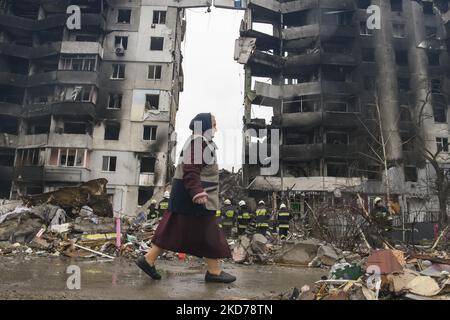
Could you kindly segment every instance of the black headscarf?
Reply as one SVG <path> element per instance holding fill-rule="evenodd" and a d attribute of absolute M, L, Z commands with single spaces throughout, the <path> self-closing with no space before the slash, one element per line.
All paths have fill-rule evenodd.
<path fill-rule="evenodd" d="M 208 130 L 212 129 L 212 114 L 210 113 L 199 113 L 192 119 L 189 126 L 190 130 L 194 131 L 194 123 L 197 122 L 201 122 L 202 126 L 201 125 L 202 130 L 202 134 L 203 133 Z"/>

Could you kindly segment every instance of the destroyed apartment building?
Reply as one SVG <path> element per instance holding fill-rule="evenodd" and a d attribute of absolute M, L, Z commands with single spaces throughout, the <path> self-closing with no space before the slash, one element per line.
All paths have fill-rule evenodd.
<path fill-rule="evenodd" d="M 374 196 L 385 195 L 388 188 L 392 201 L 397 202 L 402 211 L 398 220 L 404 218 L 406 222 L 435 222 L 439 207 L 434 182 L 435 172 L 427 158 L 431 154 L 445 174 L 450 166 L 448 159 L 449 120 L 448 109 L 449 78 L 448 52 L 449 20 L 448 1 L 378 0 L 346 0 L 300 1 L 248 0 L 240 3 L 246 14 L 240 29 L 240 38 L 236 41 L 235 60 L 245 67 L 245 93 L 244 140 L 246 154 L 243 167 L 244 183 L 255 198 L 266 198 L 272 193 L 288 193 L 292 208 L 302 213 L 308 209 L 305 203 L 326 202 L 332 205 L 340 203 L 346 194 L 361 193 L 371 207 Z M 259 129 L 269 129 L 267 135 L 256 137 L 271 142 L 270 129 L 280 129 L 280 169 L 276 175 L 266 176 L 261 174 L 263 158 L 256 164 L 249 164 L 249 150 L 257 143 L 254 136 Z M 257 107 L 273 107 L 273 117 L 270 123 L 252 116 Z M 380 26 L 371 26 L 367 19 L 376 13 Z"/>
<path fill-rule="evenodd" d="M 107 191 L 115 211 L 124 214 L 134 214 L 136 208 L 149 200 L 152 195 L 161 196 L 167 184 L 174 161 L 171 157 L 171 151 L 176 145 L 169 140 L 174 130 L 180 94 L 183 89 L 183 79 L 181 45 L 185 31 L 184 6 L 197 6 L 198 1 L 205 5 L 206 1 L 72 0 L 38 1 L 32 0 L 1 0 L 0 8 L 0 198 L 15 199 L 21 196 L 53 191 L 62 187 L 71 187 L 92 179 L 105 178 L 109 182 Z M 70 30 L 66 23 L 70 14 L 65 13 L 70 5 L 77 5 L 81 11 L 81 29 Z"/>

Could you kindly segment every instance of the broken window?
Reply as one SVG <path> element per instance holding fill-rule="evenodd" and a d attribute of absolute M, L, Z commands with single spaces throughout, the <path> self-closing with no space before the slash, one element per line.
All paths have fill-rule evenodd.
<path fill-rule="evenodd" d="M 346 72 L 344 68 L 340 67 L 332 66 L 323 66 L 322 73 L 322 79 L 325 81 L 331 81 L 344 82 L 351 78 L 351 73 Z"/>
<path fill-rule="evenodd" d="M 151 37 L 151 39 L 150 50 L 155 51 L 162 51 L 164 46 L 164 38 L 162 37 Z"/>
<path fill-rule="evenodd" d="M 128 36 L 115 36 L 115 46 L 116 48 L 120 47 L 124 49 L 125 50 L 127 50 L 128 42 Z"/>
<path fill-rule="evenodd" d="M 327 163 L 326 168 L 327 166 L 327 176 L 330 177 L 347 177 L 348 175 L 348 167 L 346 163 L 342 162 L 330 162 L 332 163 Z"/>
<path fill-rule="evenodd" d="M 403 5 L 402 0 L 390 0 L 391 6 L 391 11 L 394 12 L 402 12 L 403 10 Z"/>
<path fill-rule="evenodd" d="M 443 151 L 443 152 L 447 152 L 449 151 L 448 144 L 448 138 L 440 137 L 436 137 L 437 150 L 440 152 Z"/>
<path fill-rule="evenodd" d="M 125 77 L 125 64 L 113 64 L 112 67 L 113 67 L 111 79 L 124 79 Z"/>
<path fill-rule="evenodd" d="M 398 50 L 396 51 L 395 52 L 395 60 L 397 65 L 402 66 L 407 66 L 408 64 L 408 51 L 406 50 Z"/>
<path fill-rule="evenodd" d="M 413 121 L 412 120 L 412 119 L 409 107 L 407 106 L 400 106 L 400 121 L 407 122 Z"/>
<path fill-rule="evenodd" d="M 16 118 L 4 116 L 0 116 L 0 133 L 4 133 L 13 135 L 17 135 L 18 133 L 18 119 Z"/>
<path fill-rule="evenodd" d="M 64 133 L 67 134 L 86 134 L 87 130 L 87 126 L 86 123 L 78 122 L 64 122 Z"/>
<path fill-rule="evenodd" d="M 327 132 L 326 135 L 326 143 L 329 144 L 342 144 L 347 145 L 349 142 L 349 136 L 347 132 L 341 132 L 333 131 L 331 132 Z"/>
<path fill-rule="evenodd" d="M 113 94 L 109 94 L 108 107 L 108 109 L 121 109 L 122 103 L 122 99 L 123 95 L 122 94 L 112 93 Z"/>
<path fill-rule="evenodd" d="M 375 62 L 375 52 L 374 48 L 362 48 L 361 53 L 362 51 L 362 61 L 365 62 Z"/>
<path fill-rule="evenodd" d="M 395 23 L 393 25 L 393 36 L 396 38 L 405 38 L 406 36 L 406 29 L 405 24 L 401 24 Z"/>
<path fill-rule="evenodd" d="M 442 80 L 440 79 L 432 79 L 431 82 L 431 93 L 435 94 L 439 94 L 442 93 Z"/>
<path fill-rule="evenodd" d="M 119 140 L 120 130 L 120 123 L 107 123 L 105 126 L 105 131 L 104 140 Z"/>
<path fill-rule="evenodd" d="M 406 166 L 404 167 L 405 181 L 417 182 L 418 180 L 418 178 L 417 167 L 413 166 Z"/>
<path fill-rule="evenodd" d="M 28 135 L 47 134 L 50 132 L 50 119 L 46 120 L 38 121 L 35 121 L 29 120 L 26 134 Z"/>
<path fill-rule="evenodd" d="M 154 173 L 155 169 L 156 159 L 153 157 L 142 157 L 141 159 L 140 172 L 143 173 Z"/>
<path fill-rule="evenodd" d="M 157 135 L 157 126 L 144 126 L 143 140 L 156 140 Z"/>
<path fill-rule="evenodd" d="M 166 22 L 166 11 L 156 11 L 156 9 L 153 13 L 153 24 L 165 24 Z"/>
<path fill-rule="evenodd" d="M 286 101 L 282 104 L 284 104 L 284 109 L 285 113 L 291 113 L 310 112 L 314 112 L 318 110 L 320 102 L 318 97 L 312 96 L 299 96 L 298 99 L 290 101 Z"/>
<path fill-rule="evenodd" d="M 70 88 L 72 91 L 70 95 L 70 99 L 73 101 L 90 102 L 91 100 L 91 93 L 93 90 L 93 88 L 89 86 L 75 86 L 74 88 Z"/>
<path fill-rule="evenodd" d="M 367 169 L 367 178 L 370 180 L 381 180 L 381 167 L 379 166 L 368 166 Z"/>
<path fill-rule="evenodd" d="M 360 35 L 373 35 L 373 30 L 369 29 L 368 29 L 367 25 L 367 21 L 360 21 Z"/>
<path fill-rule="evenodd" d="M 141 206 L 143 205 L 152 198 L 154 193 L 154 189 L 152 188 L 139 188 L 138 193 L 138 205 Z"/>
<path fill-rule="evenodd" d="M 348 104 L 345 102 L 327 102 L 326 105 L 326 109 L 327 111 L 338 112 L 348 112 Z"/>
<path fill-rule="evenodd" d="M 429 65 L 432 66 L 439 66 L 440 64 L 440 53 L 438 52 L 427 52 L 428 60 Z"/>
<path fill-rule="evenodd" d="M 98 41 L 98 37 L 95 35 L 84 34 L 80 34 L 75 36 L 75 41 L 80 42 L 96 42 Z"/>
<path fill-rule="evenodd" d="M 371 4 L 371 0 L 358 0 L 357 3 L 358 8 L 361 9 L 367 9 Z"/>
<path fill-rule="evenodd" d="M 402 77 L 398 78 L 398 84 L 399 90 L 404 91 L 410 91 L 410 79 L 408 78 L 400 78 Z"/>
<path fill-rule="evenodd" d="M 67 55 L 61 57 L 61 61 L 62 67 L 63 70 L 82 71 L 96 71 L 96 56 L 94 55 L 83 55 L 67 56 Z"/>
<path fill-rule="evenodd" d="M 118 23 L 129 24 L 131 20 L 131 10 L 129 9 L 119 9 L 118 12 Z"/>
<path fill-rule="evenodd" d="M 371 76 L 364 76 L 364 89 L 368 91 L 376 90 L 375 89 L 375 77 Z"/>
<path fill-rule="evenodd" d="M 437 33 L 437 28 L 435 27 L 429 26 L 425 26 L 425 31 L 427 39 L 428 38 L 436 37 Z"/>
<path fill-rule="evenodd" d="M 302 134 L 298 133 L 286 133 L 284 140 L 286 145 L 302 145 L 311 144 L 313 140 L 313 135 Z"/>
<path fill-rule="evenodd" d="M 42 160 L 44 155 L 45 149 L 41 149 L 34 148 L 30 149 L 19 149 L 17 153 L 17 157 L 16 160 L 17 166 L 37 166 L 42 164 Z"/>
<path fill-rule="evenodd" d="M 310 171 L 308 165 L 305 163 L 291 164 L 287 163 L 284 167 L 284 174 L 285 176 L 302 177 L 308 177 L 310 176 L 309 171 Z"/>
<path fill-rule="evenodd" d="M 117 157 L 113 156 L 103 156 L 102 171 L 109 172 L 114 172 L 116 171 Z"/>
<path fill-rule="evenodd" d="M 447 107 L 445 104 L 435 101 L 433 101 L 433 107 L 434 121 L 437 123 L 446 123 L 447 121 Z"/>
<path fill-rule="evenodd" d="M 162 67 L 163 66 L 157 65 L 149 65 L 148 70 L 148 79 L 151 80 L 159 80 L 161 79 Z"/>
<path fill-rule="evenodd" d="M 422 1 L 423 6 L 423 10 L 424 14 L 429 15 L 434 15 L 433 4 L 432 2 L 424 1 Z"/>
<path fill-rule="evenodd" d="M 145 108 L 151 110 L 158 110 L 159 108 L 159 94 L 146 94 L 146 97 Z"/>

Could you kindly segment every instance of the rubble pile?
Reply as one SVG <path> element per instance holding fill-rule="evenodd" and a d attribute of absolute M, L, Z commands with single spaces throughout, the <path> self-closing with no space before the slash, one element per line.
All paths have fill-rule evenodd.
<path fill-rule="evenodd" d="M 222 168 L 219 173 L 219 185 L 220 195 L 219 193 L 221 199 L 236 199 L 243 200 L 252 208 L 256 208 L 256 202 L 253 198 L 249 198 L 247 194 L 247 190 L 242 185 L 242 168 L 236 173 L 230 172 Z"/>

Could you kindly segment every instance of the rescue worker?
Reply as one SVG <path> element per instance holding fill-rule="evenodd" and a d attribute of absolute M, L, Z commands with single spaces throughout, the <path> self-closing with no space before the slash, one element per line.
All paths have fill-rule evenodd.
<path fill-rule="evenodd" d="M 221 218 L 222 214 L 220 209 L 219 209 L 217 210 L 216 211 L 216 219 L 220 229 L 221 227 L 222 229 L 222 222 L 221 224 L 222 216 Z"/>
<path fill-rule="evenodd" d="M 269 227 L 270 211 L 266 208 L 265 203 L 262 199 L 260 202 L 259 200 L 258 206 L 256 212 L 256 225 L 257 231 L 263 235 L 265 235 Z"/>
<path fill-rule="evenodd" d="M 283 202 L 280 206 L 277 217 L 279 235 L 281 240 L 285 240 L 287 238 L 290 225 L 290 221 L 292 217 L 289 208 L 288 210 L 286 206 Z"/>
<path fill-rule="evenodd" d="M 379 248 L 383 248 L 383 238 L 388 238 L 388 232 L 391 231 L 392 223 L 392 218 L 387 208 L 383 204 L 382 198 L 378 197 L 374 199 L 374 206 L 370 213 L 371 215 L 371 219 L 373 223 L 369 226 L 368 233 L 369 236 L 367 240 L 372 247 Z"/>
<path fill-rule="evenodd" d="M 249 209 L 244 200 L 239 201 L 239 209 L 237 219 L 237 227 L 238 235 L 244 235 L 246 232 L 250 223 L 251 219 L 251 214 Z"/>
<path fill-rule="evenodd" d="M 167 211 L 169 207 L 169 203 L 170 195 L 169 191 L 165 191 L 163 197 L 164 198 L 160 201 L 158 206 L 159 216 L 162 217 L 166 211 Z"/>
<path fill-rule="evenodd" d="M 157 201 L 154 199 L 152 199 L 149 207 L 148 212 L 147 219 L 154 219 L 159 218 L 159 213 L 157 209 L 156 208 Z"/>
<path fill-rule="evenodd" d="M 235 224 L 236 215 L 235 212 L 235 208 L 231 205 L 231 200 L 227 199 L 224 202 L 224 206 L 221 210 L 222 214 L 222 228 L 226 237 L 228 238 L 232 237 L 232 230 Z"/>

